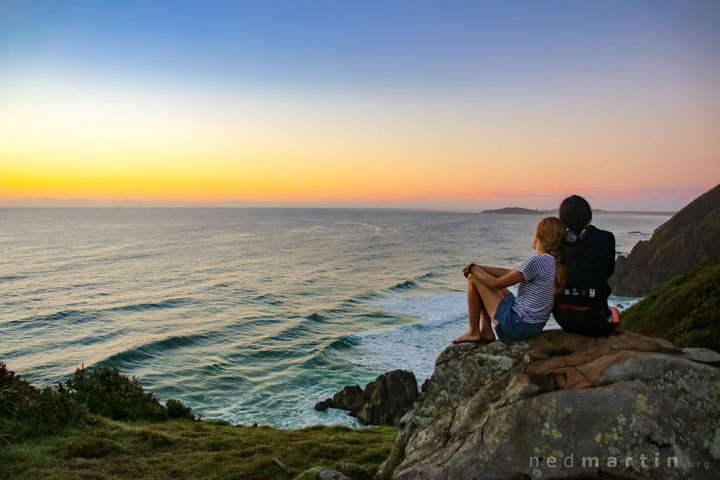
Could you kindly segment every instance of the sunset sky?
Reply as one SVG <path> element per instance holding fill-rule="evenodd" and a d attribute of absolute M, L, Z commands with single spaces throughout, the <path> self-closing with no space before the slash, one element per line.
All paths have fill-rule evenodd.
<path fill-rule="evenodd" d="M 477 209 L 514 205 L 549 209 L 570 192 L 587 196 L 598 209 L 675 210 L 720 181 L 720 4 L 716 1 L 381 1 L 133 2 L 0 0 L 0 205 L 179 205 L 358 206 Z"/>

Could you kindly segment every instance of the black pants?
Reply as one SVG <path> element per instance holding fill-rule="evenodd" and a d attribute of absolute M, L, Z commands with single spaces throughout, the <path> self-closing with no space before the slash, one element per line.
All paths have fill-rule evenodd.
<path fill-rule="evenodd" d="M 603 309 L 595 308 L 587 310 L 575 310 L 556 307 L 553 311 L 554 318 L 563 330 L 582 335 L 595 337 L 608 336 L 614 329 L 616 324 L 607 320 L 611 318 L 611 312 L 608 308 Z"/>

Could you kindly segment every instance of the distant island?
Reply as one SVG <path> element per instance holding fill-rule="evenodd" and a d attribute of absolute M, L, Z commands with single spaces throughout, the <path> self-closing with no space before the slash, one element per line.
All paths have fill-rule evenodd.
<path fill-rule="evenodd" d="M 547 210 L 531 209 L 520 207 L 505 207 L 498 209 L 484 210 L 479 213 L 500 214 L 525 215 L 531 214 L 536 215 L 540 214 L 549 215 L 558 215 L 558 209 Z M 630 215 L 634 214 L 670 216 L 677 212 L 638 211 L 617 211 L 597 209 L 593 209 L 593 214 L 597 214 L 601 215 L 605 214 L 622 215 Z"/>
<path fill-rule="evenodd" d="M 543 214 L 554 213 L 549 210 L 542 210 L 530 209 L 519 207 L 505 207 L 499 209 L 485 210 L 480 213 L 505 214 Z"/>

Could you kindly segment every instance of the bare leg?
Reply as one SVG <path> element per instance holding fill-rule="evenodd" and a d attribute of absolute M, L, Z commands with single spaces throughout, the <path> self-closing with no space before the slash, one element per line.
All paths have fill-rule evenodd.
<path fill-rule="evenodd" d="M 491 341 L 495 339 L 495 335 L 493 331 L 491 322 L 491 318 L 494 320 L 489 314 L 483 304 L 483 313 L 481 317 L 480 328 L 480 333 L 483 339 Z"/>
<path fill-rule="evenodd" d="M 495 315 L 497 307 L 502 300 L 509 292 L 507 289 L 495 290 L 487 286 L 476 277 L 473 275 L 469 275 L 468 280 L 476 289 L 481 298 L 483 307 L 487 313 L 490 321 L 494 324 L 496 324 Z"/>
<path fill-rule="evenodd" d="M 470 279 L 468 279 L 468 288 L 467 295 L 469 328 L 465 333 L 452 341 L 453 343 L 468 342 L 491 341 L 495 339 L 490 322 L 490 318 L 477 289 Z"/>
<path fill-rule="evenodd" d="M 501 300 L 511 292 L 506 288 L 502 288 L 498 290 L 493 290 L 486 286 L 482 283 L 475 277 L 476 287 L 482 298 L 482 292 L 490 292 L 490 296 L 498 298 Z M 496 278 L 502 275 L 508 271 L 507 269 L 495 267 L 477 266 L 481 269 L 486 273 Z M 498 297 L 493 293 L 500 292 L 500 296 Z M 472 280 L 469 275 L 467 280 L 471 281 Z M 494 319 L 494 310 L 493 315 L 489 318 Z M 486 299 L 494 303 L 490 298 Z M 481 328 L 482 331 L 482 325 Z"/>

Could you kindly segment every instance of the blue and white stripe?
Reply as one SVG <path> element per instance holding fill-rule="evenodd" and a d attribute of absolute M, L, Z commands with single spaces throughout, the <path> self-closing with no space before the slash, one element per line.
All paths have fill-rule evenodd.
<path fill-rule="evenodd" d="M 540 254 L 531 257 L 520 264 L 517 268 L 523 275 L 524 279 L 519 285 L 515 303 L 513 309 L 525 323 L 533 323 L 546 322 L 553 308 L 554 300 L 556 265 L 556 259 L 550 254 Z"/>

